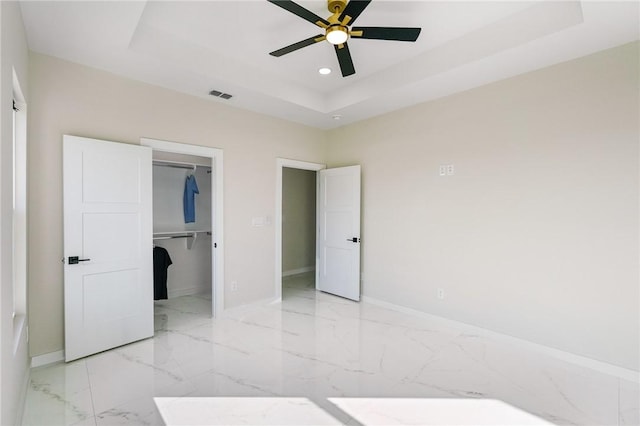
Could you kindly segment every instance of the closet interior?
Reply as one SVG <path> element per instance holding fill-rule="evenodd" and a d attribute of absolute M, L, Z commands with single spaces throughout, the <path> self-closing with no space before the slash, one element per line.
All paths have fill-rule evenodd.
<path fill-rule="evenodd" d="M 155 300 L 190 295 L 202 295 L 210 297 L 212 289 L 212 171 L 211 158 L 154 151 L 153 156 L 153 233 L 154 255 L 154 280 L 166 273 L 166 292 L 156 292 Z M 185 193 L 188 177 L 192 183 L 194 178 L 198 192 L 194 196 L 195 208 L 189 213 L 185 204 L 190 195 Z M 171 263 L 168 267 L 164 256 L 168 254 Z M 158 282 L 154 282 L 157 291 Z"/>

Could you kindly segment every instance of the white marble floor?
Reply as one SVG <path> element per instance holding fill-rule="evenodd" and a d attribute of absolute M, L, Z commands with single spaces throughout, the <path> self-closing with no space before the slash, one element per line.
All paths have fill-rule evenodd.
<path fill-rule="evenodd" d="M 164 425 L 156 401 L 170 424 L 250 424 L 265 420 L 265 412 L 296 414 L 289 424 L 525 424 L 517 419 L 540 419 L 555 424 L 604 425 L 639 425 L 639 385 L 561 361 L 517 346 L 366 303 L 356 303 L 314 291 L 310 274 L 286 279 L 283 303 L 232 309 L 219 319 L 208 319 L 210 299 L 189 296 L 156 303 L 156 337 L 66 364 L 58 364 L 32 370 L 23 419 L 23 425 Z M 211 417 L 204 420 L 189 415 L 183 422 L 169 419 L 175 412 L 163 410 L 177 400 L 193 414 L 208 411 Z"/>

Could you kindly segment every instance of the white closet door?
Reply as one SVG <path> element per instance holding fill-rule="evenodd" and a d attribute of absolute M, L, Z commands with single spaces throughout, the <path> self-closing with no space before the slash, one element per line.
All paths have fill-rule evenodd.
<path fill-rule="evenodd" d="M 65 359 L 69 361 L 148 337 L 153 336 L 153 274 L 152 231 L 152 167 L 151 148 L 65 135 L 63 143 L 64 215 L 64 237 Z"/>

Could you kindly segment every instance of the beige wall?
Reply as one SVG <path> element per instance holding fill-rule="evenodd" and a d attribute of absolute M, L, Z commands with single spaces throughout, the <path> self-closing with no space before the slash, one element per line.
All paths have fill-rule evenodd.
<path fill-rule="evenodd" d="M 302 269 L 315 268 L 315 239 L 316 177 L 316 171 L 294 169 L 284 167 L 283 172 L 283 187 L 282 210 L 283 217 L 282 230 L 282 268 L 283 274 Z"/>
<path fill-rule="evenodd" d="M 15 424 L 20 414 L 28 373 L 29 359 L 27 351 L 26 328 L 14 327 L 13 312 L 13 246 L 12 239 L 13 217 L 13 131 L 11 102 L 13 94 L 13 71 L 15 70 L 23 96 L 29 103 L 28 70 L 28 54 L 27 43 L 18 2 L 2 1 L 0 5 L 0 68 L 0 130 L 1 143 L 0 162 L 0 286 L 0 424 L 5 425 Z"/>
<path fill-rule="evenodd" d="M 35 53 L 30 62 L 29 187 L 31 354 L 38 355 L 63 349 L 62 263 L 61 142 L 64 133 L 137 144 L 140 136 L 222 148 L 225 154 L 225 188 L 226 284 L 238 281 L 238 292 L 225 291 L 227 307 L 273 296 L 274 227 L 251 227 L 251 217 L 273 216 L 275 195 L 275 161 L 277 157 L 328 163 L 332 166 L 360 163 L 363 167 L 363 291 L 365 295 L 494 330 L 628 368 L 638 369 L 638 268 L 638 43 L 621 47 L 355 124 L 328 133 L 237 109 L 213 100 L 198 99 Z M 439 164 L 454 164 L 455 176 L 437 176 Z M 445 301 L 435 298 L 438 287 L 445 289 Z"/>
<path fill-rule="evenodd" d="M 639 252 L 638 248 L 639 146 L 638 46 L 637 42 L 335 130 L 329 133 L 329 166 L 361 164 L 363 172 L 363 295 L 483 327 L 631 369 L 639 369 Z M 455 176 L 439 177 L 438 165 L 454 164 Z M 439 286 L 446 292 L 443 302 L 436 297 Z"/>
<path fill-rule="evenodd" d="M 322 131 L 230 107 L 234 101 L 224 104 L 218 100 L 199 99 L 32 52 L 30 59 L 31 106 L 29 127 L 31 148 L 29 155 L 30 179 L 30 285 L 31 355 L 38 355 L 63 349 L 63 309 L 62 224 L 62 134 L 68 134 L 138 144 L 140 137 L 145 137 L 220 148 L 224 150 L 225 276 L 225 306 L 230 307 L 273 296 L 275 259 L 273 226 L 251 227 L 251 217 L 274 216 L 275 203 L 276 157 L 282 157 L 314 162 L 324 162 L 324 135 Z M 237 280 L 238 290 L 231 293 L 228 283 Z"/>

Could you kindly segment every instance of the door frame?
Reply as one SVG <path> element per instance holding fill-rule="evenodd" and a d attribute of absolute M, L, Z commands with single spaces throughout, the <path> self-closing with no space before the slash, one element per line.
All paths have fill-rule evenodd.
<path fill-rule="evenodd" d="M 275 226 L 275 277 L 274 282 L 275 288 L 274 292 L 276 301 L 282 301 L 282 212 L 283 190 L 283 168 L 289 168 L 314 171 L 316 172 L 327 168 L 326 164 L 309 162 L 282 158 L 276 158 L 276 185 Z M 318 184 L 316 180 L 316 196 L 317 198 Z M 317 233 L 317 225 L 316 227 L 316 235 Z"/>
<path fill-rule="evenodd" d="M 216 193 L 211 198 L 211 211 L 213 228 L 212 239 L 216 246 L 212 251 L 212 317 L 219 317 L 224 310 L 224 222 L 223 217 L 224 211 L 223 198 L 223 150 L 219 148 L 214 148 L 146 138 L 140 138 L 141 145 L 149 147 L 154 151 L 158 151 L 206 157 L 211 159 L 212 172 L 215 183 L 211 189 Z"/>

